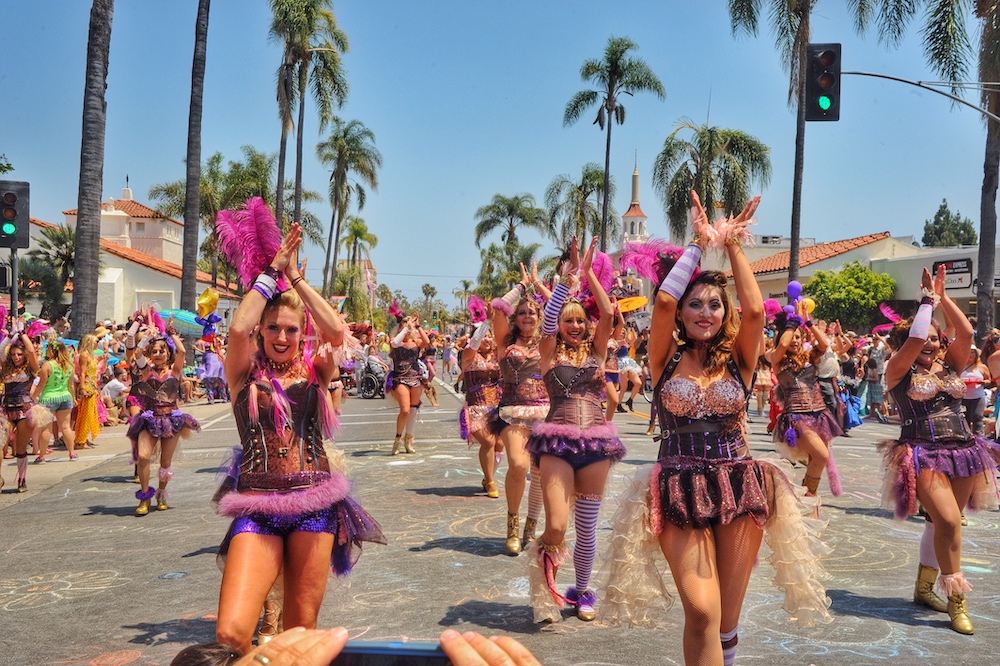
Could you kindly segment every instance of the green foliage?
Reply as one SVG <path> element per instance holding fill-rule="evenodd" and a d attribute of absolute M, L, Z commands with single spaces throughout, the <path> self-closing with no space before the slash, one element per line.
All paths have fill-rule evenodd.
<path fill-rule="evenodd" d="M 840 272 L 826 271 L 817 271 L 804 287 L 804 293 L 811 296 L 816 303 L 815 318 L 830 321 L 839 320 L 844 328 L 867 329 L 885 321 L 878 309 L 879 303 L 891 300 L 895 289 L 895 281 L 888 275 L 874 272 L 859 262 L 855 261 L 844 266 Z"/>
<path fill-rule="evenodd" d="M 41 300 L 41 309 L 40 316 L 49 320 L 64 315 L 69 305 L 63 303 L 64 286 L 65 282 L 61 277 L 57 267 L 45 260 L 29 257 L 18 261 L 18 290 L 22 297 L 33 297 Z"/>
<path fill-rule="evenodd" d="M 933 219 L 925 221 L 923 237 L 921 241 L 924 246 L 931 247 L 946 247 L 960 245 L 975 245 L 978 241 L 978 237 L 972 222 L 969 218 L 963 218 L 958 210 L 952 214 L 945 199 L 941 204 Z"/>
<path fill-rule="evenodd" d="M 0 154 L 0 174 L 7 173 L 14 170 L 13 166 L 6 157 L 5 154 Z"/>

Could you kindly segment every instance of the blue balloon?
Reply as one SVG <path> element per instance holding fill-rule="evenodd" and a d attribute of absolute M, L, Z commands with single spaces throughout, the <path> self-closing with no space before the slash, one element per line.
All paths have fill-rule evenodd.
<path fill-rule="evenodd" d="M 802 285 L 797 281 L 793 281 L 788 282 L 787 291 L 788 294 L 791 299 L 796 300 L 801 296 L 802 292 Z"/>

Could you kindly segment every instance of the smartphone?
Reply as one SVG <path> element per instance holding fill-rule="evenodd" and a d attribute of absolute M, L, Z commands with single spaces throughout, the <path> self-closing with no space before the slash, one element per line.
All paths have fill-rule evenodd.
<path fill-rule="evenodd" d="M 438 643 L 424 642 L 378 641 L 348 641 L 343 651 L 331 662 L 331 666 L 450 666 L 451 662 Z"/>

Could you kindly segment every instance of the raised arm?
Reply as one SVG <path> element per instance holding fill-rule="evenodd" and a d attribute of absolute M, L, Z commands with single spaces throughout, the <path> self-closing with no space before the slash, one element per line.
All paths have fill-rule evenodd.
<path fill-rule="evenodd" d="M 747 383 L 752 376 L 762 349 L 762 335 L 765 323 L 765 315 L 761 291 L 742 247 L 741 239 L 747 226 L 751 223 L 754 214 L 760 202 L 760 196 L 755 196 L 749 201 L 744 209 L 731 223 L 725 241 L 725 246 L 732 269 L 736 289 L 741 308 L 741 323 L 733 347 L 733 358 Z"/>
<path fill-rule="evenodd" d="M 583 260 L 582 267 L 586 275 L 594 298 L 600 314 L 600 318 L 595 328 L 592 348 L 593 352 L 600 359 L 607 349 L 608 341 L 616 321 L 614 305 L 597 278 L 592 266 L 597 249 L 598 240 L 595 236 Z M 624 325 L 624 320 L 619 312 L 618 319 L 622 328 Z M 616 333 L 621 329 L 615 328 Z"/>
<path fill-rule="evenodd" d="M 575 236 L 571 241 L 570 260 L 563 265 L 563 278 L 555 287 L 546 303 L 543 313 L 541 327 L 542 337 L 539 343 L 539 349 L 542 373 L 546 372 L 553 363 L 559 324 L 558 319 L 562 307 L 566 300 L 579 287 L 579 273 L 580 261 L 578 249 L 578 241 Z"/>
<path fill-rule="evenodd" d="M 886 362 L 885 369 L 886 386 L 890 390 L 898 384 L 918 358 L 926 343 L 931 331 L 933 311 L 936 306 L 936 300 L 934 296 L 934 283 L 927 268 L 922 271 L 921 290 L 924 294 L 917 312 L 914 316 L 907 339 Z M 965 356 L 967 359 L 969 347 L 965 347 Z"/>

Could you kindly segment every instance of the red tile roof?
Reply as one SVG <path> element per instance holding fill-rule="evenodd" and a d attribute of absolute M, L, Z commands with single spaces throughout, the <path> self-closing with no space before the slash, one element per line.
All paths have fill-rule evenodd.
<path fill-rule="evenodd" d="M 887 231 L 854 238 L 824 243 L 809 246 L 801 247 L 799 255 L 799 269 L 818 262 L 885 239 L 891 236 Z M 783 251 L 771 256 L 753 262 L 749 265 L 756 275 L 769 273 L 789 270 L 790 251 Z"/>
<path fill-rule="evenodd" d="M 639 203 L 632 203 L 629 208 L 627 212 L 622 216 L 623 218 L 634 217 L 642 217 L 648 219 L 641 209 Z"/>
<path fill-rule="evenodd" d="M 156 271 L 181 279 L 182 273 L 182 267 L 174 263 L 134 249 L 101 238 L 100 245 L 102 250 L 138 264 L 148 267 Z M 218 290 L 222 296 L 237 297 L 237 284 L 231 283 L 228 288 L 220 284 Z M 208 285 L 212 284 L 211 274 L 198 270 L 196 274 L 196 281 Z M 42 228 L 53 228 L 58 226 L 35 218 L 29 218 L 30 222 Z"/>
<path fill-rule="evenodd" d="M 166 219 L 171 222 L 178 225 L 183 226 L 183 223 L 171 218 L 165 218 L 154 209 L 134 200 L 126 200 L 116 199 L 114 202 L 114 207 L 116 211 L 121 211 L 132 218 L 157 219 Z M 77 209 L 73 209 L 63 211 L 63 215 L 77 215 Z M 107 210 L 107 202 L 102 202 L 101 207 L 102 210 Z"/>

